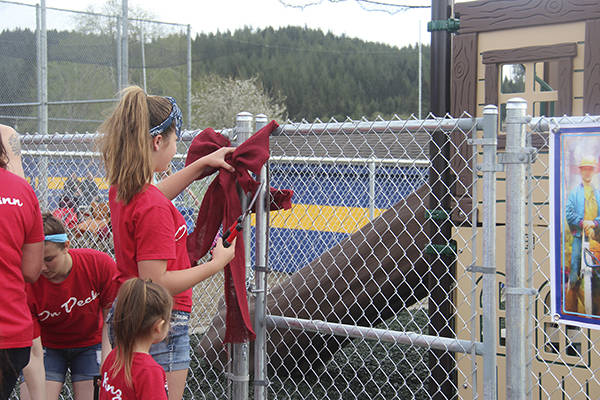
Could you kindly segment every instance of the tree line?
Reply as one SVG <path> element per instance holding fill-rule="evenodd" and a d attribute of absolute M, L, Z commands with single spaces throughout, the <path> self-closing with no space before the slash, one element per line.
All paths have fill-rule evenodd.
<path fill-rule="evenodd" d="M 197 35 L 192 41 L 192 70 L 193 92 L 196 97 L 206 86 L 207 77 L 254 82 L 258 91 L 263 91 L 277 109 L 287 109 L 287 117 L 294 121 L 333 118 L 337 120 L 400 116 L 405 118 L 418 112 L 418 48 L 414 46 L 398 48 L 301 27 L 288 27 L 277 29 L 269 28 L 258 30 L 249 28 L 212 34 Z M 117 90 L 117 55 L 116 38 L 109 34 L 54 30 L 48 32 L 48 100 L 76 100 L 114 97 Z M 136 35 L 129 39 L 129 82 L 141 85 L 145 73 L 148 92 L 160 95 L 173 95 L 185 103 L 187 46 L 186 37 L 180 33 L 148 38 L 143 47 L 145 63 L 142 63 L 142 44 Z M 3 77 L 0 87 L 0 103 L 21 103 L 37 101 L 36 37 L 34 32 L 20 29 L 0 32 L 0 73 Z M 49 114 L 65 117 L 86 115 L 88 119 L 101 120 L 107 104 L 53 105 Z M 429 46 L 423 46 L 423 109 L 425 114 L 429 108 Z M 4 116 L 23 114 L 36 115 L 36 107 L 3 107 L 0 111 L 0 120 L 11 124 Z M 64 131 L 64 122 L 55 124 L 58 131 Z"/>

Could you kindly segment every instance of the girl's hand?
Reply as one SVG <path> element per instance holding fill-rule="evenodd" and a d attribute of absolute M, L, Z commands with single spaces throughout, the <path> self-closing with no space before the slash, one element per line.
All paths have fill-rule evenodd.
<path fill-rule="evenodd" d="M 235 256 L 235 248 L 237 237 L 233 241 L 230 246 L 226 248 L 223 246 L 223 242 L 222 237 L 218 239 L 215 247 L 214 248 L 212 253 L 213 261 L 215 261 L 224 268 Z"/>
<path fill-rule="evenodd" d="M 202 156 L 204 167 L 212 168 L 216 169 L 223 168 L 231 172 L 235 171 L 234 167 L 225 161 L 225 157 L 236 149 L 233 147 L 223 147 L 203 157 Z"/>

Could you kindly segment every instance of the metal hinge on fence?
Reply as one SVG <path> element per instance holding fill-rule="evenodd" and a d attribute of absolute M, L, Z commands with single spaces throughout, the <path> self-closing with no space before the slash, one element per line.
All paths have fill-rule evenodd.
<path fill-rule="evenodd" d="M 496 272 L 496 267 L 494 266 L 481 266 L 471 265 L 466 268 L 467 273 L 468 272 L 478 273 L 489 274 L 495 274 Z"/>
<path fill-rule="evenodd" d="M 538 292 L 536 289 L 532 288 L 516 287 L 518 288 L 510 287 L 506 287 L 504 292 L 508 295 L 521 295 L 534 296 L 538 294 Z"/>
<path fill-rule="evenodd" d="M 536 156 L 536 149 L 532 147 L 527 147 L 524 151 L 506 152 L 498 154 L 498 160 L 499 164 L 530 164 L 535 162 Z"/>
<path fill-rule="evenodd" d="M 425 251 L 424 249 L 425 254 L 434 255 L 451 255 L 455 256 L 457 253 L 457 242 L 454 240 L 450 240 L 448 244 L 430 244 L 426 246 Z"/>
<path fill-rule="evenodd" d="M 240 376 L 232 374 L 233 373 L 225 373 L 226 378 L 229 380 L 236 382 L 249 382 L 249 375 L 240 375 Z"/>
<path fill-rule="evenodd" d="M 428 22 L 427 27 L 428 32 L 439 31 L 446 31 L 450 33 L 454 33 L 458 31 L 460 27 L 460 23 L 459 19 L 454 18 L 450 18 L 446 20 L 433 20 Z"/>

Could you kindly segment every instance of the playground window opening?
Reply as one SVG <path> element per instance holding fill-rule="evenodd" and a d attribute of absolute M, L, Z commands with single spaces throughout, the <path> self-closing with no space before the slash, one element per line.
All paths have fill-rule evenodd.
<path fill-rule="evenodd" d="M 524 93 L 526 86 L 526 69 L 525 65 L 521 64 L 506 64 L 502 65 L 501 72 L 501 93 L 506 94 Z"/>

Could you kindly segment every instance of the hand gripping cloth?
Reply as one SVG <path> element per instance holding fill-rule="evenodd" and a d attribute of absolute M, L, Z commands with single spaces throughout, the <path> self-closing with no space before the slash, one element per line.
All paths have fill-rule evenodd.
<path fill-rule="evenodd" d="M 269 156 L 269 134 L 279 126 L 274 120 L 265 126 L 236 148 L 234 152 L 227 156 L 226 161 L 236 169 L 234 173 L 221 168 L 216 177 L 208 188 L 201 205 L 194 230 L 188 237 L 187 247 L 190 260 L 193 265 L 208 252 L 221 225 L 228 228 L 242 213 L 240 200 L 236 186 L 236 182 L 248 195 L 252 196 L 260 184 L 247 172 L 250 171 L 257 175 Z M 249 314 L 246 289 L 245 257 L 243 235 L 237 237 L 234 259 L 225 268 L 225 298 L 227 307 L 225 341 L 229 343 L 238 343 L 248 340 L 254 340 L 255 336 Z M 193 139 L 186 158 L 186 165 L 223 147 L 230 146 L 230 140 L 210 128 L 206 128 Z M 292 191 L 270 188 L 270 210 L 291 208 Z M 211 174 L 216 171 L 208 169 L 198 180 Z"/>

